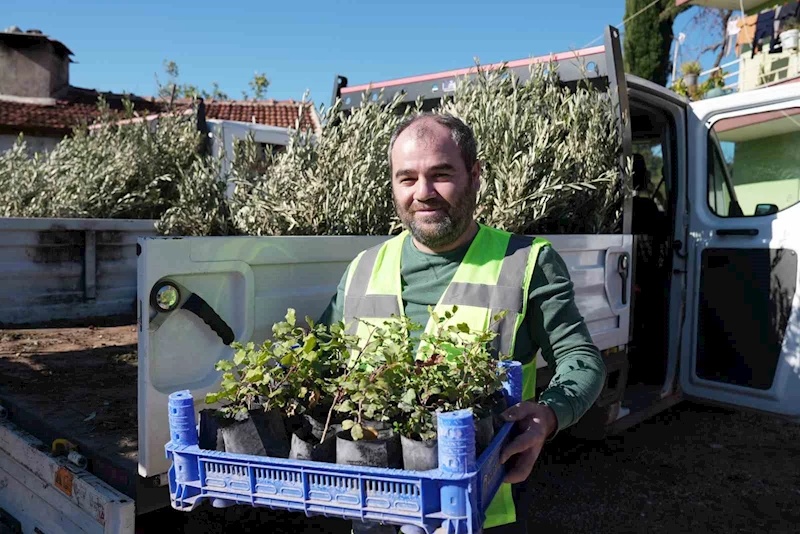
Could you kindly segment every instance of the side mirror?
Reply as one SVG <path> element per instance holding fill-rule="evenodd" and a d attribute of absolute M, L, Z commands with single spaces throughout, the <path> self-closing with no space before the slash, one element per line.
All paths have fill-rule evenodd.
<path fill-rule="evenodd" d="M 757 204 L 755 209 L 754 216 L 764 216 L 773 214 L 778 213 L 779 209 L 778 209 L 777 205 L 771 204 Z"/>

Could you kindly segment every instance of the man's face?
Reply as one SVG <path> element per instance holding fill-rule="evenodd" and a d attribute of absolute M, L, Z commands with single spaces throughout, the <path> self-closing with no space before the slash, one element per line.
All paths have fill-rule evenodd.
<path fill-rule="evenodd" d="M 452 139 L 447 128 L 431 120 L 423 119 L 413 124 L 401 133 L 396 140 L 391 153 L 392 182 L 393 196 L 398 216 L 417 242 L 431 249 L 445 247 L 456 240 L 467 230 L 473 219 L 479 185 L 480 168 L 478 163 L 468 172 L 464 164 L 459 148 Z"/>

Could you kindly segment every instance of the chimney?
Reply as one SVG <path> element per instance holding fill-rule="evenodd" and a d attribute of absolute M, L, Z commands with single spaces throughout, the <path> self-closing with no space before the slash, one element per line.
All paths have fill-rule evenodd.
<path fill-rule="evenodd" d="M 18 27 L 12 26 L 0 32 L 0 97 L 7 96 L 36 99 L 48 99 L 56 97 L 59 92 L 69 86 L 69 68 L 72 52 L 60 42 L 49 38 L 39 30 L 33 29 L 24 32 Z"/>

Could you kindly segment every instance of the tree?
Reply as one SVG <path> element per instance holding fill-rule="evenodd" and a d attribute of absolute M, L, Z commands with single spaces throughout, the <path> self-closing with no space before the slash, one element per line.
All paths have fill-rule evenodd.
<path fill-rule="evenodd" d="M 675 0 L 659 0 L 653 6 L 651 0 L 626 0 L 625 21 L 624 50 L 626 72 L 665 86 L 671 65 L 670 53 L 673 37 L 673 24 L 676 16 L 686 8 L 675 6 Z"/>
<path fill-rule="evenodd" d="M 179 68 L 176 62 L 171 60 L 164 60 L 163 64 L 165 73 L 168 81 L 162 85 L 157 73 L 155 77 L 159 96 L 163 98 L 197 98 L 221 100 L 228 100 L 229 96 L 221 90 L 217 82 L 212 82 L 211 92 L 199 88 L 195 85 L 186 83 L 179 84 Z M 242 98 L 246 100 L 251 98 L 257 100 L 263 99 L 266 95 L 270 82 L 264 73 L 255 72 L 253 78 L 248 84 L 252 92 L 252 96 L 245 91 L 242 91 Z"/>
<path fill-rule="evenodd" d="M 253 92 L 253 99 L 258 100 L 263 99 L 266 94 L 268 86 L 271 84 L 264 73 L 255 72 L 253 79 L 249 82 L 249 86 Z"/>
<path fill-rule="evenodd" d="M 734 11 L 706 8 L 699 8 L 690 22 L 688 26 L 692 32 L 710 39 L 711 43 L 701 48 L 696 59 L 699 60 L 704 54 L 713 52 L 716 53 L 713 68 L 719 67 L 725 54 L 725 44 L 727 37 L 727 26 Z"/>

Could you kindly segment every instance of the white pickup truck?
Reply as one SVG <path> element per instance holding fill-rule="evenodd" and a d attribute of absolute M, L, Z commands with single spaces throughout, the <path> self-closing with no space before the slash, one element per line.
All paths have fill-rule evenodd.
<path fill-rule="evenodd" d="M 800 240 L 800 84 L 788 84 L 691 103 L 667 89 L 623 73 L 617 29 L 608 28 L 604 46 L 508 64 L 523 76 L 532 62 L 556 60 L 563 83 L 575 83 L 584 70 L 597 88 L 609 88 L 623 123 L 621 129 L 625 155 L 638 154 L 633 179 L 644 184 L 636 197 L 625 202 L 623 232 L 612 235 L 544 235 L 564 257 L 575 285 L 576 301 L 609 368 L 607 384 L 595 405 L 573 431 L 593 438 L 626 428 L 676 403 L 684 396 L 776 414 L 800 422 L 800 297 L 797 293 Z M 167 396 L 174 391 L 189 389 L 198 400 L 217 385 L 216 360 L 229 357 L 231 339 L 261 341 L 290 306 L 301 316 L 320 316 L 350 259 L 385 237 L 319 237 L 148 238 L 139 240 L 138 277 L 138 399 L 130 399 L 138 414 L 138 474 L 126 463 L 87 452 L 89 471 L 44 451 L 41 442 L 24 431 L 30 420 L 14 410 L 14 397 L 0 396 L 10 415 L 0 426 L 0 524 L 10 532 L 134 532 L 136 514 L 167 504 L 165 444 L 168 440 Z M 430 109 L 451 89 L 454 78 L 470 73 L 465 69 L 370 84 L 390 97 L 401 89 L 409 102 L 421 96 Z M 357 106 L 367 86 L 347 86 L 347 79 L 337 76 L 335 94 L 349 106 Z M 182 299 L 173 309 L 161 310 L 152 296 L 169 284 L 182 288 Z M 544 387 L 551 375 L 540 359 L 539 388 Z M 78 432 L 65 436 L 81 446 L 89 441 Z M 124 466 L 118 469 L 95 469 L 100 465 Z"/>

